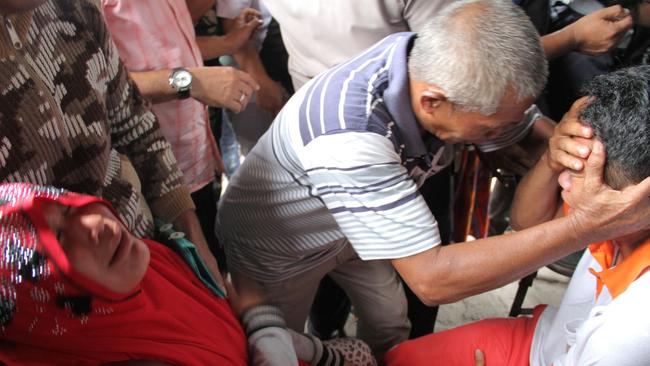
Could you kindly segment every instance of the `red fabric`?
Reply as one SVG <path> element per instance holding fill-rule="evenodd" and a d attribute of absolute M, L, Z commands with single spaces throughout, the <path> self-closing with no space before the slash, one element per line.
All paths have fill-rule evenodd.
<path fill-rule="evenodd" d="M 163 245 L 152 241 L 145 241 L 151 252 L 150 265 L 139 287 L 126 295 L 116 294 L 74 272 L 55 238 L 41 219 L 25 220 L 39 217 L 35 196 L 40 196 L 38 190 L 24 196 L 25 190 L 11 196 L 18 203 L 0 205 L 0 246 L 4 254 L 9 250 L 22 256 L 3 256 L 0 268 L 0 319 L 4 323 L 0 330 L 0 360 L 9 365 L 91 365 L 132 359 L 157 360 L 180 365 L 247 365 L 247 346 L 244 332 L 226 300 L 215 297 L 200 281 L 180 257 Z M 62 192 L 60 197 L 50 194 L 47 198 L 75 206 L 102 200 Z M 62 297 L 80 296 L 90 299 L 90 312 L 63 306 Z M 23 269 L 26 263 L 36 263 L 32 272 L 40 275 L 30 278 Z M 7 201 L 6 184 L 0 187 L 0 201 Z M 45 261 L 38 261 L 34 253 L 44 254 Z"/>
<path fill-rule="evenodd" d="M 475 365 L 475 349 L 481 349 L 485 356 L 486 366 L 520 366 L 529 365 L 530 350 L 535 327 L 538 319 L 545 306 L 537 306 L 534 311 L 533 317 L 505 318 L 487 319 L 401 343 L 386 354 L 384 360 L 387 366 L 416 366 L 420 365 L 471 366 Z"/>

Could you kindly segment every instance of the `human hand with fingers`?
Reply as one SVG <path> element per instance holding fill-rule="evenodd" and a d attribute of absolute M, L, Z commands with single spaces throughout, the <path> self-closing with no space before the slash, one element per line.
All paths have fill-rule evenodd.
<path fill-rule="evenodd" d="M 572 31 L 576 51 L 591 55 L 596 55 L 608 52 L 615 48 L 628 30 L 633 26 L 634 22 L 628 10 L 619 5 L 615 5 L 594 12 L 584 16 L 567 27 Z"/>
<path fill-rule="evenodd" d="M 636 185 L 628 186 L 620 190 L 613 189 L 604 182 L 605 150 L 602 142 L 594 140 L 591 153 L 585 165 L 584 180 L 581 189 L 572 192 L 571 210 L 568 216 L 575 228 L 575 232 L 580 234 L 586 242 L 598 242 L 609 238 L 618 237 L 650 228 L 650 176 Z"/>
<path fill-rule="evenodd" d="M 580 121 L 580 114 L 582 110 L 589 102 L 589 97 L 583 97 L 575 102 L 554 129 L 553 136 L 549 139 L 548 148 L 543 158 L 544 158 L 551 170 L 558 174 L 565 169 L 580 171 L 584 168 L 585 161 L 590 154 L 593 134 L 592 129 L 587 125 Z"/>
<path fill-rule="evenodd" d="M 233 49 L 237 50 L 245 44 L 252 36 L 255 31 L 263 22 L 261 18 L 261 13 L 257 10 L 250 8 L 245 8 L 238 17 L 234 19 L 232 23 L 224 37 L 227 43 L 231 45 Z"/>
<path fill-rule="evenodd" d="M 190 71 L 194 78 L 191 95 L 196 99 L 207 105 L 215 107 L 223 107 L 238 113 L 243 110 L 250 101 L 253 93 L 259 90 L 259 84 L 247 73 L 231 67 L 220 66 L 222 67 L 203 67 L 191 68 Z"/>

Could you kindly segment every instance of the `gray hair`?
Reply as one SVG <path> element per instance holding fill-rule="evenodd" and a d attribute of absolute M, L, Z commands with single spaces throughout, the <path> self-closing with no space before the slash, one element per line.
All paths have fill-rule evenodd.
<path fill-rule="evenodd" d="M 606 154 L 605 181 L 613 188 L 619 189 L 629 185 L 638 183 L 650 175 L 650 66 L 646 65 L 621 70 L 596 77 L 586 84 L 583 89 L 584 94 L 595 97 L 581 112 L 582 121 L 591 126 L 596 137 L 604 143 Z"/>
<path fill-rule="evenodd" d="M 509 0 L 462 0 L 451 3 L 419 32 L 410 54 L 409 63 L 409 75 L 415 80 L 437 85 L 445 91 L 447 99 L 467 111 L 474 111 L 489 116 L 496 111 L 509 86 L 513 88 L 518 101 L 539 95 L 545 86 L 548 70 L 546 60 L 537 31 L 525 13 Z"/>

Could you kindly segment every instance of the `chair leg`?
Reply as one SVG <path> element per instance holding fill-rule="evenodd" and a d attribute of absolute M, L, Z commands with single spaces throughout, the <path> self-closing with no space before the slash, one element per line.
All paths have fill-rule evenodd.
<path fill-rule="evenodd" d="M 532 286 L 533 281 L 537 274 L 537 270 L 529 275 L 522 278 L 519 282 L 518 288 L 510 310 L 509 317 L 516 317 L 522 313 L 522 305 L 528 290 L 528 288 Z"/>

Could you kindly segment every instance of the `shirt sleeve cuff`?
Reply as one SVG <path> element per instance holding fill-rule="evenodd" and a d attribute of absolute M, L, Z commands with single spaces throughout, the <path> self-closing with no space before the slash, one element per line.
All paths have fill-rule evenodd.
<path fill-rule="evenodd" d="M 264 328 L 275 327 L 286 328 L 286 323 L 282 312 L 277 307 L 269 305 L 261 305 L 252 308 L 245 312 L 242 318 L 242 322 L 244 326 L 247 336 L 249 337 L 257 331 Z"/>
<path fill-rule="evenodd" d="M 170 223 L 175 221 L 175 220 L 180 214 L 189 210 L 194 210 L 195 206 L 193 202 L 189 191 L 186 186 L 181 185 L 151 203 L 152 214 L 158 218 L 165 222 Z"/>

